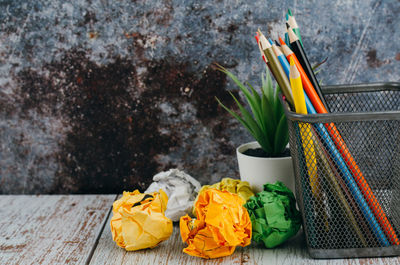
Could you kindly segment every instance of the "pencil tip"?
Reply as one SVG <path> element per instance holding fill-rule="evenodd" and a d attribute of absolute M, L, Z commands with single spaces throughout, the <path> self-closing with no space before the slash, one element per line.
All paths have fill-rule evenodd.
<path fill-rule="evenodd" d="M 264 35 L 263 35 L 261 31 L 259 29 L 259 41 L 261 42 L 259 42 L 261 46 L 261 49 L 264 50 L 271 47 L 271 45 Z"/>
<path fill-rule="evenodd" d="M 272 46 L 274 43 L 270 37 L 268 40 Z"/>
<path fill-rule="evenodd" d="M 289 7 L 288 9 L 288 15 L 293 16 L 292 13 L 291 9 Z"/>
<path fill-rule="evenodd" d="M 285 43 L 281 37 L 279 37 L 279 42 L 280 40 L 281 45 L 285 45 Z"/>
<path fill-rule="evenodd" d="M 289 20 L 289 16 L 290 15 L 286 14 L 286 20 Z"/>
<path fill-rule="evenodd" d="M 276 46 L 280 46 L 280 44 L 276 39 L 275 42 Z"/>
<path fill-rule="evenodd" d="M 291 28 L 290 27 L 290 26 L 287 22 L 286 25 L 287 29 Z"/>

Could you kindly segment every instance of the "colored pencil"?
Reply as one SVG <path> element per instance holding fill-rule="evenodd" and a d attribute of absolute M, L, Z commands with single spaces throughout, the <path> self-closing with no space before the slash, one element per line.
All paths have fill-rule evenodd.
<path fill-rule="evenodd" d="M 330 138 L 326 128 L 321 124 L 314 125 L 319 132 L 322 137 L 327 144 L 329 151 L 332 155 L 332 156 L 339 165 L 340 170 L 341 169 L 345 168 L 344 173 L 347 177 L 351 177 L 347 168 L 343 160 L 340 156 L 335 146 Z M 304 91 L 304 96 L 308 113 L 315 114 L 317 113 L 313 105 L 305 92 Z M 371 226 L 372 230 L 381 243 L 385 244 L 386 237 L 381 238 L 378 236 L 383 234 L 378 232 L 379 228 L 375 230 L 374 221 L 370 219 L 371 221 L 367 223 Z M 286 45 L 280 37 L 281 47 L 286 52 L 289 59 L 291 58 L 295 62 L 297 58 L 295 56 Z M 362 206 L 360 207 L 363 211 L 363 213 L 367 212 L 365 215 L 367 220 L 368 220 L 368 210 L 364 210 Z M 307 77 L 304 72 L 303 74 L 305 78 L 302 78 L 302 82 L 304 83 L 304 79 L 308 78 Z M 309 87 L 313 89 L 311 84 L 308 79 L 308 83 Z M 301 65 L 300 65 L 297 60 L 297 64 L 301 70 Z M 355 195 L 356 193 L 355 189 L 351 189 Z M 323 107 L 321 101 L 318 105 Z M 357 202 L 363 199 L 359 197 Z M 285 64 L 284 62 L 283 65 L 287 65 L 287 60 Z M 315 92 L 313 93 L 317 96 Z M 363 240 L 360 238 L 361 242 Z M 375 222 L 376 225 L 376 219 Z"/>
<path fill-rule="evenodd" d="M 280 62 L 282 67 L 285 72 L 286 75 L 289 79 L 290 67 L 290 66 L 285 56 L 282 52 L 281 49 L 274 44 L 273 46 L 272 44 L 272 48 L 279 61 Z"/>
<path fill-rule="evenodd" d="M 389 221 L 380 204 L 373 193 L 370 187 L 362 173 L 348 149 L 344 141 L 336 127 L 333 123 L 325 124 L 325 125 L 341 155 L 342 155 L 345 161 L 353 175 L 359 188 L 367 201 L 377 219 L 378 219 L 379 223 L 384 230 L 386 235 L 390 240 L 391 244 L 399 245 L 400 243 L 395 231 Z M 310 91 L 306 91 L 313 103 L 318 113 L 328 113 L 328 112 L 321 100 L 321 98 L 315 97 L 315 90 L 314 92 L 310 86 Z M 302 49 L 298 42 L 294 41 L 292 47 L 297 47 L 300 49 Z M 292 30 L 289 33 L 289 37 L 296 40 L 295 35 Z M 283 50 L 284 49 L 282 44 L 281 46 Z M 314 96 L 310 96 L 311 93 Z"/>
<path fill-rule="evenodd" d="M 299 41 L 298 37 L 296 35 L 290 27 L 288 27 L 288 34 L 292 51 L 294 52 L 298 60 L 312 83 L 314 88 L 318 95 L 324 105 L 325 109 L 328 109 L 327 105 L 323 96 L 321 89 L 310 64 L 302 46 Z M 289 26 L 288 23 L 287 26 Z"/>
<path fill-rule="evenodd" d="M 340 171 L 343 173 L 343 177 L 345 182 L 363 213 L 365 217 L 367 222 L 376 236 L 382 246 L 388 246 L 388 242 L 387 239 L 383 233 L 381 228 L 376 220 L 376 219 L 368 205 L 365 201 L 364 197 L 362 196 L 359 188 L 355 183 L 353 178 L 343 159 L 338 150 L 341 148 L 336 149 L 335 145 L 332 141 L 329 135 L 327 128 L 320 123 L 314 125 L 317 130 L 326 144 L 325 144 L 328 149 L 331 156 L 335 162 L 338 166 Z M 305 100 L 308 113 L 312 114 L 316 114 L 317 112 L 309 98 L 305 95 Z M 329 126 L 329 128 L 335 128 L 338 135 L 333 134 L 332 138 L 336 139 L 335 136 L 339 135 L 336 128 L 332 123 L 330 124 L 326 124 L 325 126 Z M 290 57 L 295 63 L 295 56 Z M 331 136 L 333 131 L 330 131 Z"/>
<path fill-rule="evenodd" d="M 319 217 L 323 219 L 326 231 L 329 231 L 329 226 L 327 213 L 324 209 L 324 205 L 321 193 L 320 180 L 317 173 L 318 171 L 317 162 L 312 134 L 312 128 L 310 123 L 299 122 L 298 126 L 299 126 L 303 149 L 310 186 L 312 195 L 316 202 L 315 209 Z M 303 90 L 300 74 L 295 66 L 292 58 L 291 57 L 290 68 L 290 74 L 289 74 L 293 97 L 294 98 L 295 108 L 296 113 L 303 114 L 307 114 L 307 110 L 305 98 L 305 94 Z"/>
<path fill-rule="evenodd" d="M 324 140 L 331 156 L 339 167 L 339 168 L 343 175 L 342 176 L 358 205 L 362 211 L 371 229 L 376 236 L 381 246 L 389 246 L 390 244 L 384 233 L 382 229 L 386 230 L 388 228 L 381 227 L 377 221 L 380 218 L 375 218 L 374 214 L 371 210 L 361 191 L 348 168 L 347 168 L 346 164 L 338 150 L 335 147 L 335 146 L 326 130 L 320 128 L 325 128 L 322 124 L 318 124 L 317 129 Z"/>
<path fill-rule="evenodd" d="M 293 58 L 290 58 L 290 70 L 289 74 L 292 91 L 293 97 L 294 97 L 295 107 L 296 113 L 303 114 L 307 114 L 307 110 L 306 105 L 300 74 L 294 63 L 294 62 Z"/>
<path fill-rule="evenodd" d="M 300 73 L 302 81 L 303 88 L 307 94 L 312 103 L 313 107 L 314 106 L 318 113 L 327 113 L 322 111 L 327 110 L 325 109 L 314 88 L 306 73 L 298 60 L 296 56 L 285 43 L 280 37 L 279 39 L 281 43 L 281 48 L 286 57 L 289 62 L 292 57 L 296 66 L 296 67 Z"/>
<path fill-rule="evenodd" d="M 288 78 L 290 79 L 290 65 L 287 58 L 286 59 L 285 54 L 283 54 L 281 47 L 279 47 L 276 45 L 272 45 L 272 47 L 276 56 L 278 57 L 278 59 Z M 305 101 L 308 102 L 310 101 L 305 91 L 303 91 L 304 93 Z M 294 59 L 292 60 L 297 60 L 295 57 L 294 53 L 293 56 L 288 56 L 289 60 Z M 301 68 L 300 64 L 295 62 L 296 68 L 300 66 Z M 302 79 L 302 84 L 304 83 Z"/>
<path fill-rule="evenodd" d="M 327 174 L 323 174 L 334 191 L 338 198 L 339 203 L 342 207 L 338 208 L 344 211 L 344 216 L 346 216 L 355 233 L 364 247 L 367 247 L 368 245 L 364 236 L 360 228 L 359 223 L 363 225 L 365 231 L 369 231 L 368 227 L 363 223 L 363 218 L 356 205 L 353 206 L 354 210 L 359 218 L 358 222 L 354 213 L 349 204 L 349 203 L 353 202 L 351 195 L 345 185 L 345 184 L 341 187 L 338 180 L 341 180 L 340 174 L 337 170 L 335 165 L 329 158 L 329 154 L 325 152 L 325 148 L 321 141 L 319 141 L 317 134 L 313 129 L 311 134 L 317 156 L 321 162 L 323 168 L 326 173 Z"/>
<path fill-rule="evenodd" d="M 386 216 L 383 210 L 354 160 L 346 145 L 333 122 L 324 126 L 321 124 L 317 124 L 316 127 L 326 144 L 325 145 L 331 155 L 334 159 L 339 168 L 342 173 L 343 179 L 354 197 L 358 205 L 361 209 L 369 225 L 374 233 L 377 237 L 381 245 L 388 246 L 388 241 L 384 234 L 386 234 L 392 244 L 399 245 L 399 240 L 392 226 Z M 303 75 L 299 68 L 304 89 L 309 97 L 305 97 L 306 102 L 311 99 L 312 103 L 306 104 L 307 108 L 311 107 L 315 108 L 317 113 L 328 113 L 323 97 L 318 95 L 317 90 L 319 86 L 318 81 L 316 87 L 304 85 L 304 81 L 307 83 L 307 74 Z M 302 50 L 302 47 L 293 31 L 289 28 L 289 42 L 292 37 L 298 44 L 295 49 Z M 285 46 L 283 42 L 280 38 L 282 51 L 285 51 Z M 310 76 L 314 75 L 308 62 L 310 70 Z M 297 59 L 294 54 L 290 56 Z M 267 55 L 264 48 L 263 47 L 264 54 Z M 307 58 L 305 54 L 303 49 L 304 57 Z M 377 218 L 379 223 L 377 227 L 377 225 Z M 301 63 L 297 61 L 300 66 Z M 381 232 L 383 228 L 384 233 Z M 308 81 L 311 81 L 309 77 Z M 287 57 L 288 55 L 284 52 Z"/>
<path fill-rule="evenodd" d="M 287 31 L 284 35 L 285 39 L 285 42 L 288 47 L 291 48 L 290 46 L 290 42 L 289 37 Z"/>
<path fill-rule="evenodd" d="M 351 171 L 358 186 L 365 198 L 369 207 L 371 208 L 375 216 L 378 220 L 386 235 L 389 239 L 391 243 L 395 245 L 399 245 L 400 243 L 395 231 L 387 218 L 387 217 L 381 206 L 370 187 L 365 178 L 348 149 L 345 143 L 336 127 L 333 123 L 325 124 L 335 143 L 340 153 L 343 157 L 346 163 Z"/>
<path fill-rule="evenodd" d="M 335 165 L 337 165 L 343 179 L 343 180 L 350 191 L 358 206 L 362 212 L 369 226 L 381 245 L 385 246 L 389 246 L 389 243 L 371 210 L 366 203 L 364 198 L 361 194 L 360 190 L 354 180 L 345 162 L 331 139 L 327 130 L 322 123 L 318 123 L 314 125 L 314 126 L 324 143 L 325 148 L 334 161 Z M 305 99 L 308 113 L 313 114 L 317 114 L 317 113 L 310 100 L 306 96 Z"/>
<path fill-rule="evenodd" d="M 296 34 L 299 39 L 301 45 L 303 46 L 303 45 L 300 32 L 299 27 L 294 16 L 293 15 L 290 9 L 288 9 L 288 13 L 286 14 L 286 18 L 287 22 L 293 30 L 295 34 Z"/>
<path fill-rule="evenodd" d="M 265 63 L 267 63 L 267 60 L 261 47 L 261 45 L 259 39 L 259 33 L 257 32 L 255 37 L 260 51 L 262 58 Z"/>
<path fill-rule="evenodd" d="M 261 46 L 262 49 L 267 59 L 267 62 L 282 92 L 291 106 L 294 106 L 293 96 L 292 95 L 288 78 L 287 78 L 285 73 L 280 64 L 278 59 L 272 49 L 272 47 L 260 30 L 259 31 L 259 38 Z"/>
<path fill-rule="evenodd" d="M 299 124 L 305 156 L 307 169 L 310 181 L 311 190 L 314 197 L 320 200 L 320 192 L 319 181 L 317 173 L 317 165 L 314 147 L 311 137 L 311 127 L 309 123 L 304 123 L 300 122 Z M 307 114 L 307 109 L 300 74 L 294 64 L 293 59 L 291 59 L 290 66 L 290 80 L 296 113 L 303 114 Z"/>

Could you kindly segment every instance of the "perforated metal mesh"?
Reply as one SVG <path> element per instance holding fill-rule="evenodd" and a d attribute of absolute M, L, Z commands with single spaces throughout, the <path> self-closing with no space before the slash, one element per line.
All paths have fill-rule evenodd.
<path fill-rule="evenodd" d="M 378 117 L 356 121 L 349 121 L 343 116 L 335 118 L 336 113 L 372 112 L 393 111 L 400 110 L 400 91 L 383 91 L 329 94 L 325 98 L 332 113 L 325 116 L 329 122 L 307 122 L 298 117 L 293 117 L 292 113 L 287 113 L 290 140 L 290 146 L 296 177 L 296 192 L 299 206 L 303 214 L 304 228 L 309 248 L 322 249 L 375 248 L 399 244 L 400 232 L 400 112 L 394 117 L 385 118 L 385 113 Z"/>

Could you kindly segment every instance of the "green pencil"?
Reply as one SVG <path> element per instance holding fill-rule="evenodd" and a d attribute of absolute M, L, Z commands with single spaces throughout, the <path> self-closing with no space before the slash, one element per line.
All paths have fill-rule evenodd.
<path fill-rule="evenodd" d="M 302 40 L 298 24 L 297 23 L 294 16 L 293 15 L 291 10 L 289 9 L 288 8 L 288 13 L 286 14 L 286 18 L 287 22 L 293 30 L 295 34 L 296 34 L 299 39 L 301 45 L 303 46 Z"/>

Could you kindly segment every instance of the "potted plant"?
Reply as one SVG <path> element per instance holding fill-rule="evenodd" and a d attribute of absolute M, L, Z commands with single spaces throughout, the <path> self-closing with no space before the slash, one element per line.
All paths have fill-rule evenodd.
<path fill-rule="evenodd" d="M 268 70 L 261 77 L 262 82 L 261 89 L 261 93 L 259 93 L 249 84 L 246 86 L 232 73 L 220 65 L 216 65 L 217 69 L 221 71 L 231 78 L 238 86 L 246 98 L 250 112 L 245 108 L 232 93 L 230 93 L 240 110 L 239 114 L 228 108 L 217 98 L 218 103 L 244 126 L 250 133 L 256 141 L 240 145 L 236 150 L 241 180 L 248 181 L 255 192 L 261 191 L 265 182 L 274 183 L 281 180 L 290 190 L 294 191 L 294 177 L 292 161 L 288 147 L 288 129 L 283 107 L 279 99 L 279 87 L 274 88 Z"/>

